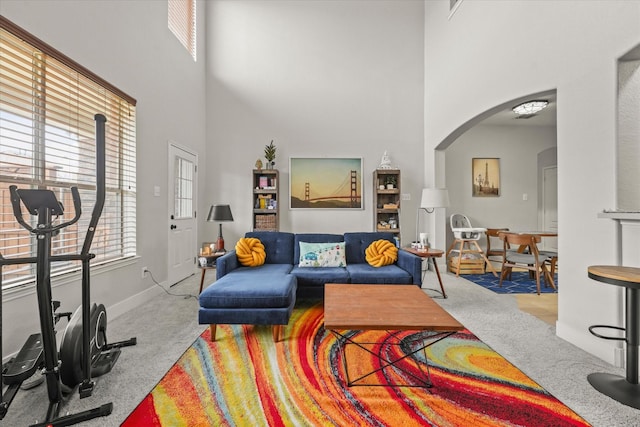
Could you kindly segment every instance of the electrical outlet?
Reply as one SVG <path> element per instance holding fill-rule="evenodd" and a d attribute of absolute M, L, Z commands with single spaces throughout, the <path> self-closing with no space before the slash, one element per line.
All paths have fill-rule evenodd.
<path fill-rule="evenodd" d="M 147 269 L 149 268 L 145 266 L 143 267 L 142 268 L 141 277 L 144 279 L 146 277 L 146 273 L 150 270 Z"/>

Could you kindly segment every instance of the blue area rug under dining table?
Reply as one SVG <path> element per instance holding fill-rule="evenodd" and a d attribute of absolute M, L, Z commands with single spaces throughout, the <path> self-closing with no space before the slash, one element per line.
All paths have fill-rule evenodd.
<path fill-rule="evenodd" d="M 514 271 L 512 274 L 512 280 L 503 280 L 502 287 L 499 286 L 499 277 L 495 277 L 492 273 L 478 274 L 469 274 L 461 276 L 470 281 L 494 292 L 503 294 L 512 293 L 537 293 L 535 278 L 529 279 L 529 273 L 525 271 L 520 272 Z M 540 287 L 541 293 L 557 293 L 556 289 L 546 285 L 544 280 L 541 276 L 540 281 Z M 558 288 L 558 278 L 556 273 L 553 280 Z"/>

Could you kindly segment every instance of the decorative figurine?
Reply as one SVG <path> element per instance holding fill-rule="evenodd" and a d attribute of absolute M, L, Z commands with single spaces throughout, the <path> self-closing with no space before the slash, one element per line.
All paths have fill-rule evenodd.
<path fill-rule="evenodd" d="M 382 157 L 379 167 L 379 169 L 392 169 L 391 163 L 391 159 L 386 150 L 385 151 Z"/>
<path fill-rule="evenodd" d="M 255 164 L 255 168 L 258 170 L 261 170 L 263 165 L 262 161 L 260 160 L 262 159 L 258 159 Z"/>

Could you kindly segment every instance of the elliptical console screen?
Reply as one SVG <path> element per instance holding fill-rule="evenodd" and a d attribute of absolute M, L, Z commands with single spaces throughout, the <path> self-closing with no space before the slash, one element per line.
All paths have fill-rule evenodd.
<path fill-rule="evenodd" d="M 41 189 L 18 189 L 17 192 L 26 207 L 32 215 L 38 215 L 38 208 L 45 207 L 51 209 L 51 215 L 62 215 L 64 211 L 62 204 L 57 199 L 53 191 Z"/>

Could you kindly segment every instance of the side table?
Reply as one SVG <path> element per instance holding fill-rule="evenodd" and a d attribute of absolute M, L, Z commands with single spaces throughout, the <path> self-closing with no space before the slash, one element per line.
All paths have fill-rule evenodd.
<path fill-rule="evenodd" d="M 201 279 L 200 283 L 199 294 L 202 293 L 203 287 L 206 271 L 212 269 L 216 269 L 216 262 L 218 258 L 226 253 L 217 253 L 215 254 L 206 256 L 207 260 L 207 265 L 202 265 L 198 264 L 198 267 L 201 271 Z"/>
<path fill-rule="evenodd" d="M 440 286 L 441 292 L 436 289 L 431 289 L 442 294 L 443 298 L 447 298 L 446 292 L 445 292 L 441 278 L 438 266 L 437 265 L 436 258 L 443 257 L 444 251 L 436 249 L 431 248 L 421 249 L 417 249 L 409 247 L 401 248 L 404 250 L 420 257 L 427 260 L 427 267 L 430 258 L 432 260 L 437 276 Z M 423 273 L 422 279 L 424 279 L 424 271 Z"/>
<path fill-rule="evenodd" d="M 624 287 L 626 291 L 625 296 L 625 328 L 603 325 L 593 325 L 589 329 L 592 334 L 600 338 L 618 340 L 626 341 L 626 378 L 608 373 L 590 373 L 587 378 L 589 382 L 595 389 L 619 402 L 640 410 L 639 358 L 640 338 L 640 268 L 619 266 L 596 265 L 588 267 L 588 277 L 597 281 L 611 285 Z M 625 338 L 609 337 L 603 336 L 594 332 L 593 328 L 607 328 L 625 331 Z"/>

